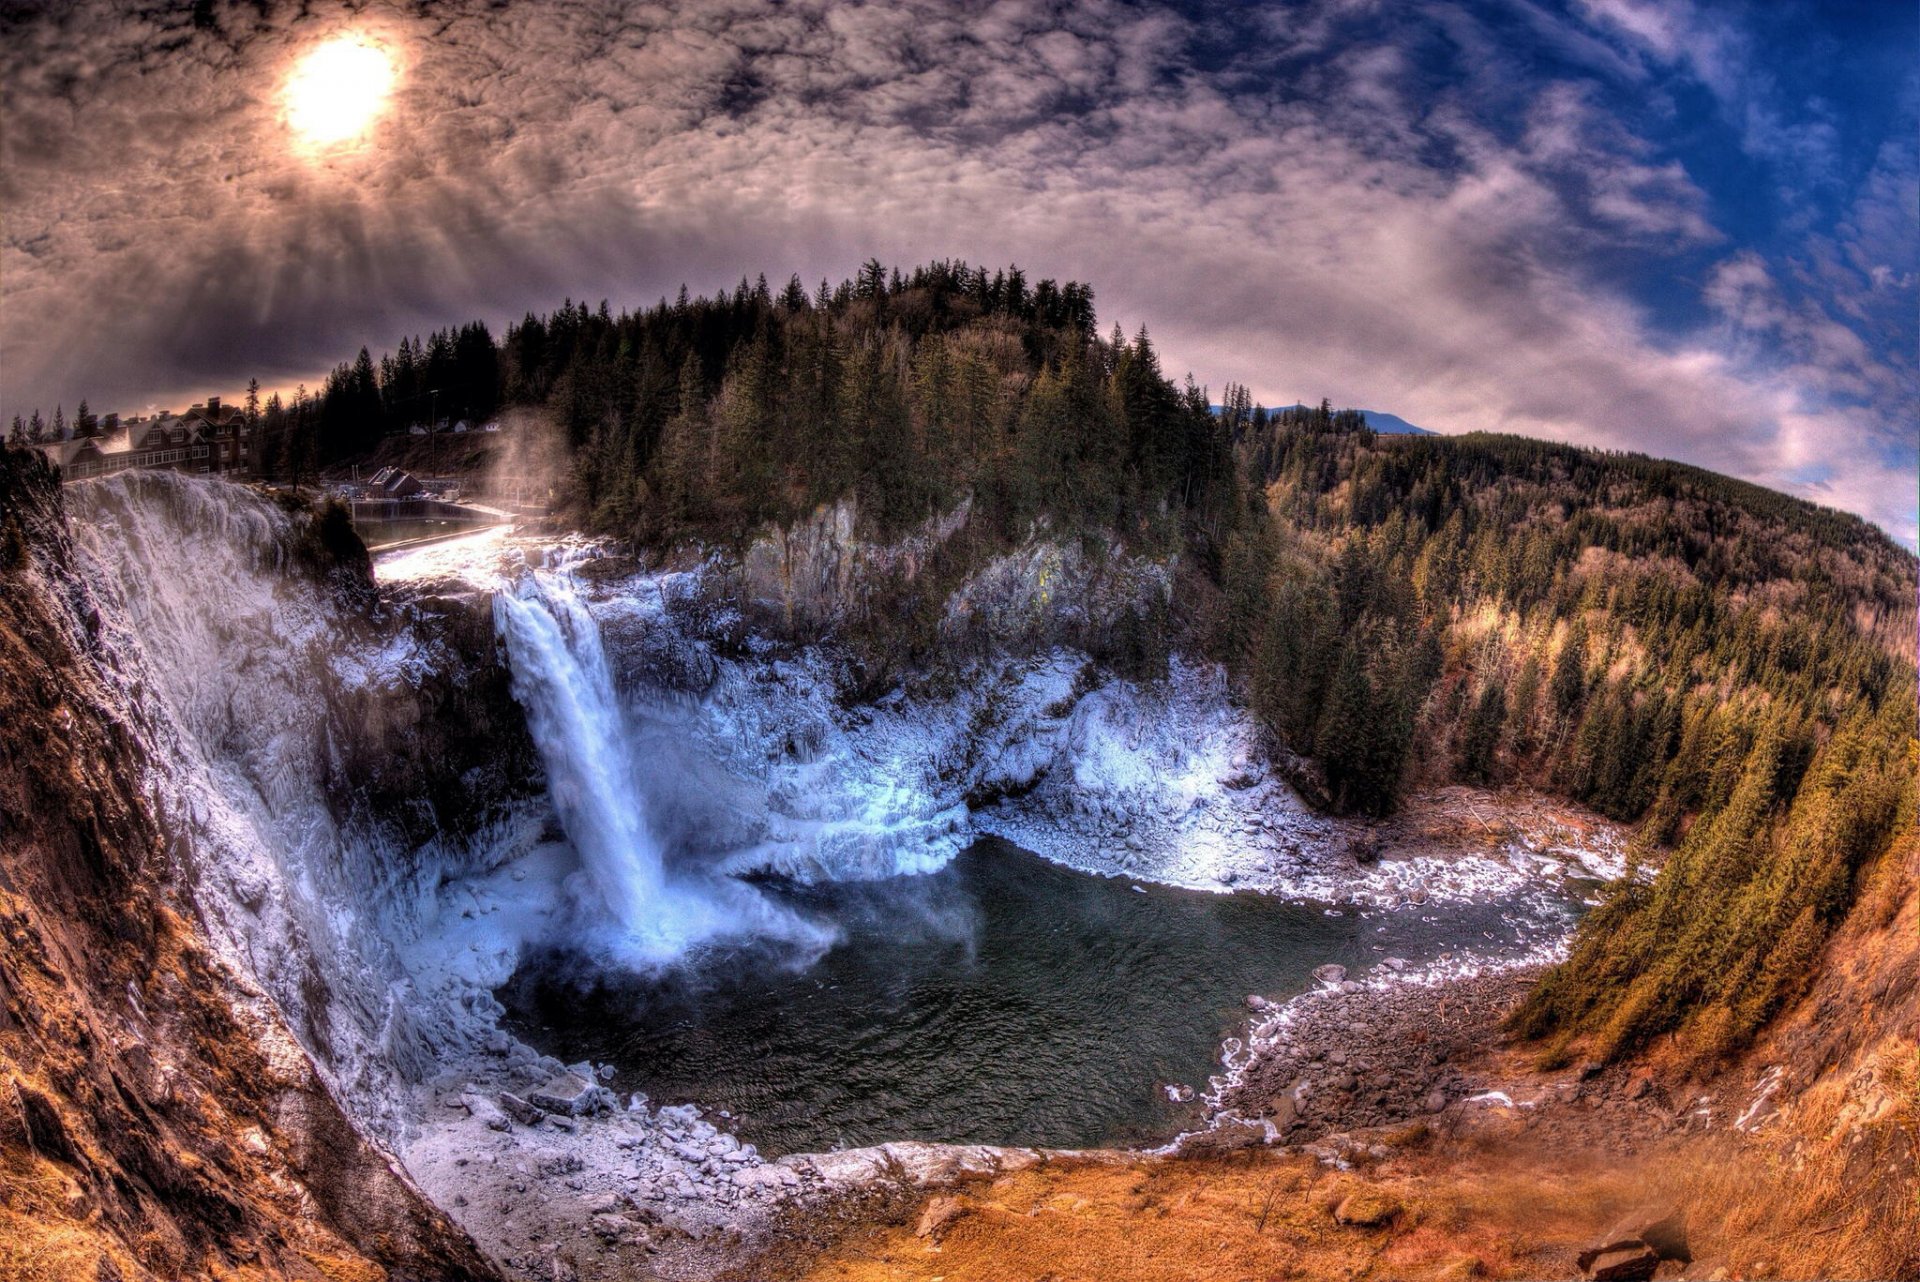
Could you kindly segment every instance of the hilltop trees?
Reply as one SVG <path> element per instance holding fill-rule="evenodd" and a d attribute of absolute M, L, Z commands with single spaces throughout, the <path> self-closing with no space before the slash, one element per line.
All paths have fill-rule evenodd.
<path fill-rule="evenodd" d="M 809 295 L 796 277 L 776 295 L 763 279 L 711 298 L 680 297 L 635 315 L 574 303 L 509 327 L 499 350 L 505 401 L 547 408 L 572 447 L 574 495 L 581 509 L 604 530 L 656 538 L 688 534 L 732 539 L 762 521 L 791 519 L 821 502 L 850 494 L 880 532 L 896 532 L 970 495 L 989 523 L 1010 534 L 1048 509 L 1108 523 L 1174 528 L 1188 509 L 1231 499 L 1232 457 L 1198 389 L 1183 391 L 1164 378 L 1148 335 L 1104 344 L 1094 334 L 1091 290 L 1075 282 L 1030 284 L 1017 268 L 998 272 L 942 261 L 903 274 L 870 259 L 852 279 Z"/>

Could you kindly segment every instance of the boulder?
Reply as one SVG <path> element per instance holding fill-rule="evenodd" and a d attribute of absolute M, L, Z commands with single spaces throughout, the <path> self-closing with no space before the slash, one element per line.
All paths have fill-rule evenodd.
<path fill-rule="evenodd" d="M 470 1092 L 462 1095 L 461 1100 L 470 1114 L 490 1129 L 498 1131 L 508 1131 L 511 1124 L 507 1114 L 490 1100 L 479 1094 Z"/>
<path fill-rule="evenodd" d="M 1659 1253 L 1644 1245 L 1631 1245 L 1606 1251 L 1592 1258 L 1582 1266 L 1587 1276 L 1595 1282 L 1646 1282 L 1653 1278 L 1661 1263 Z"/>
<path fill-rule="evenodd" d="M 1316 967 L 1311 974 L 1317 982 L 1330 986 L 1337 986 L 1346 979 L 1347 971 L 1343 965 L 1330 963 Z"/>
<path fill-rule="evenodd" d="M 1399 1215 L 1402 1209 L 1398 1201 L 1378 1190 L 1362 1189 L 1346 1196 L 1336 1206 L 1333 1214 L 1337 1223 L 1348 1226 L 1370 1228 L 1388 1225 Z"/>
<path fill-rule="evenodd" d="M 501 1108 L 515 1121 L 528 1126 L 537 1124 L 544 1116 L 544 1112 L 519 1096 L 510 1092 L 501 1092 L 498 1097 Z"/>
<path fill-rule="evenodd" d="M 967 1208 L 958 1197 L 947 1195 L 934 1197 L 927 1205 L 914 1231 L 917 1238 L 937 1238 L 944 1230 L 967 1213 Z"/>
<path fill-rule="evenodd" d="M 1690 1264 L 1692 1259 L 1687 1235 L 1685 1211 L 1677 1207 L 1660 1207 L 1639 1212 L 1622 1222 L 1618 1229 L 1633 1233 L 1643 1243 L 1657 1252 L 1663 1260 L 1674 1260 Z"/>
<path fill-rule="evenodd" d="M 1652 1252 L 1656 1268 L 1660 1260 L 1673 1260 L 1685 1263 L 1691 1262 L 1684 1211 L 1675 1207 L 1663 1206 L 1638 1210 L 1619 1221 L 1608 1231 L 1576 1256 L 1576 1264 L 1584 1270 L 1591 1270 L 1606 1257 L 1624 1252 Z M 1644 1276 L 1639 1274 L 1621 1273 L 1609 1276 L 1626 1277 Z M 1620 1261 L 1613 1267 L 1625 1267 Z"/>
<path fill-rule="evenodd" d="M 612 1106 L 611 1092 L 595 1084 L 590 1076 L 584 1076 L 573 1069 L 556 1075 L 529 1093 L 527 1099 L 532 1105 L 549 1113 L 578 1116 L 601 1111 Z"/>
<path fill-rule="evenodd" d="M 593 1214 L 591 1221 L 592 1230 L 601 1240 L 611 1244 L 620 1240 L 637 1227 L 634 1221 L 622 1215 L 611 1213 Z"/>

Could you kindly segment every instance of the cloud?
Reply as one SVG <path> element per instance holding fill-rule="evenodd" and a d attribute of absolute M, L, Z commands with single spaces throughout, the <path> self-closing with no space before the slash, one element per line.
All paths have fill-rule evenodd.
<path fill-rule="evenodd" d="M 1489 427 L 1682 457 L 1848 506 L 1913 539 L 1912 450 L 1892 416 L 1911 389 L 1872 332 L 1912 286 L 1912 153 L 1891 143 L 1852 206 L 1793 264 L 1733 239 L 1686 159 L 1639 130 L 1618 93 L 1653 99 L 1675 65 L 1732 86 L 1747 46 L 1671 11 L 1609 0 L 1583 25 L 1519 0 L 1485 9 L 1434 0 L 1411 12 L 1332 2 L 1241 14 L 1128 3 L 616 3 L 299 8 L 274 2 L 218 5 L 203 29 L 170 6 L 75 5 L 0 29 L 0 174 L 7 304 L 0 321 L 6 410 L 80 398 L 123 407 L 316 376 L 353 350 L 480 314 L 497 323 L 571 295 L 636 306 L 678 289 L 727 287 L 743 273 L 839 277 L 869 254 L 906 262 L 951 254 L 1094 283 L 1106 319 L 1151 326 L 1172 367 L 1247 383 L 1273 403 L 1303 397 L 1382 406 L 1447 431 Z M 299 53 L 344 28 L 383 42 L 401 58 L 394 108 L 366 149 L 314 158 L 289 149 L 276 92 Z M 1621 268 L 1695 275 L 1704 324 L 1679 333 L 1657 326 Z"/>

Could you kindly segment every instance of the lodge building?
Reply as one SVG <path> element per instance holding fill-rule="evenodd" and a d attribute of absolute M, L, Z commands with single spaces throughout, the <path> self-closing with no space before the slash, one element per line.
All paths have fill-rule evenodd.
<path fill-rule="evenodd" d="M 165 412 L 149 417 L 123 420 L 114 431 L 105 435 L 37 443 L 33 446 L 62 468 L 64 480 L 106 475 L 134 468 L 160 468 L 199 474 L 213 474 L 255 470 L 259 433 L 249 424 L 243 409 L 222 405 L 219 397 L 211 397 L 203 404 L 196 404 L 181 415 Z"/>

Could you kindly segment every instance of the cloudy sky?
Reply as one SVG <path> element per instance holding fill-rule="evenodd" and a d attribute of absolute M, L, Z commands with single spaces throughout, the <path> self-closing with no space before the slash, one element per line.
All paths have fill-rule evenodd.
<path fill-rule="evenodd" d="M 316 0 L 66 0 L 37 7 L 12 0 L 0 17 L 0 411 L 138 408 L 309 380 L 358 348 L 476 316 L 497 324 L 568 297 L 642 306 L 686 283 L 699 293 L 756 273 L 842 278 L 868 255 L 905 263 L 950 255 L 1093 283 L 1103 322 L 1149 325 L 1172 371 L 1246 383 L 1271 404 L 1327 396 L 1446 431 L 1500 429 L 1687 459 L 1861 513 L 1913 543 L 1920 430 L 1920 22 L 1911 3 L 1713 5 L 1685 0 L 1334 0 L 1268 5 L 1061 4 L 428 0 L 343 6 Z M 302 58 L 343 34 L 386 51 L 395 77 L 382 114 L 352 141 L 321 147 L 301 135 L 285 87 Z"/>

